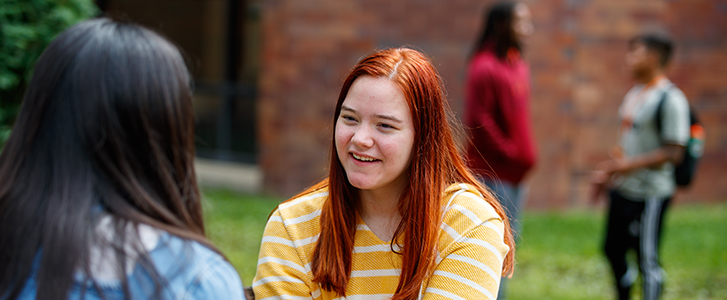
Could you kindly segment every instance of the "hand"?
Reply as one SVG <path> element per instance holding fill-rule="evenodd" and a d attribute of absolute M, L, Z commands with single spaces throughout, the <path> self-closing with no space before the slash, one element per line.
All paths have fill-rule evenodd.
<path fill-rule="evenodd" d="M 605 193 L 610 182 L 611 175 L 604 171 L 600 170 L 594 170 L 591 174 L 589 180 L 591 184 L 590 187 L 590 199 L 593 204 L 597 204 L 599 202 L 601 195 Z"/>
<path fill-rule="evenodd" d="M 607 189 L 606 185 L 602 184 L 597 184 L 593 183 L 592 185 L 591 183 L 589 194 L 591 202 L 594 205 L 599 203 L 601 198 L 601 195 L 605 194 L 605 193 Z"/>
<path fill-rule="evenodd" d="M 589 182 L 592 184 L 597 185 L 605 185 L 609 183 L 613 174 L 613 173 L 610 172 L 605 170 L 597 169 L 593 171 L 592 171 L 589 178 Z"/>
<path fill-rule="evenodd" d="M 632 163 L 628 159 L 622 158 L 612 158 L 614 159 L 607 160 L 602 162 L 597 165 L 594 172 L 600 171 L 605 173 L 599 176 L 604 176 L 609 179 L 615 174 L 621 173 L 625 173 L 630 171 L 632 167 L 631 168 Z"/>
<path fill-rule="evenodd" d="M 620 173 L 627 170 L 628 162 L 622 158 L 615 158 L 610 160 L 604 161 L 598 164 L 595 170 L 591 172 L 589 179 L 591 186 L 590 196 L 593 203 L 598 203 L 601 195 L 605 193 L 608 188 L 610 187 L 611 181 L 615 174 Z"/>

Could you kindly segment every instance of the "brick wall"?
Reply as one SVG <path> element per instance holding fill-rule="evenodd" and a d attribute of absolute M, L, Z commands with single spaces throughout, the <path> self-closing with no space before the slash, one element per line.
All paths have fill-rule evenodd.
<path fill-rule="evenodd" d="M 596 162 L 606 158 L 607 149 L 616 141 L 616 112 L 624 93 L 632 86 L 623 64 L 627 40 L 645 28 L 657 28 L 669 30 L 678 44 L 668 75 L 684 91 L 692 104 L 699 111 L 707 130 L 706 152 L 694 188 L 678 197 L 679 202 L 723 201 L 727 199 L 727 104 L 727 8 L 726 1 L 688 0 L 613 1 L 609 0 L 525 1 L 533 10 L 536 32 L 524 55 L 531 62 L 533 90 L 532 113 L 539 149 L 539 163 L 529 178 L 531 188 L 529 208 L 558 208 L 586 206 L 587 175 Z M 333 109 L 344 76 L 360 57 L 376 49 L 407 45 L 420 50 L 430 56 L 443 79 L 453 108 L 461 112 L 465 64 L 473 41 L 480 30 L 482 10 L 493 1 L 373 0 L 267 0 L 259 2 L 262 22 L 262 49 L 258 112 L 260 165 L 264 173 L 264 189 L 277 195 L 290 196 L 325 176 L 330 144 Z"/>

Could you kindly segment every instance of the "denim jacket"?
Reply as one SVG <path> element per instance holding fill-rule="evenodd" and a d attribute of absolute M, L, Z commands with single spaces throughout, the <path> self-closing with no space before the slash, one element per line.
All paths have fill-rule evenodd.
<path fill-rule="evenodd" d="M 235 269 L 222 257 L 208 248 L 194 241 L 187 241 L 165 232 L 160 231 L 154 242 L 155 247 L 149 252 L 151 260 L 161 278 L 162 290 L 161 288 L 162 299 L 176 300 L 191 299 L 233 299 L 237 300 L 244 299 L 243 288 L 240 278 Z M 67 299 L 84 299 L 88 300 L 105 299 L 113 300 L 120 299 L 125 299 L 122 285 L 120 280 L 93 277 L 103 293 L 103 298 L 90 280 L 85 280 L 85 276 L 79 273 Z M 126 272 L 131 299 L 153 299 L 155 288 L 154 282 L 146 271 L 137 264 L 130 266 L 131 272 Z M 34 274 L 27 282 L 21 294 L 18 299 L 35 299 L 37 283 Z"/>

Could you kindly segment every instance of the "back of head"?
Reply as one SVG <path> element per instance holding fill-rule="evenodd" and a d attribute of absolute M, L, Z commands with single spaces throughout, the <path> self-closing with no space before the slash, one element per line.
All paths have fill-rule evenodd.
<path fill-rule="evenodd" d="M 12 133 L 0 157 L 0 245 L 0 265 L 7 266 L 0 273 L 0 294 L 9 291 L 11 300 L 29 274 L 33 260 L 38 262 L 38 299 L 54 298 L 67 292 L 77 270 L 88 270 L 88 245 L 94 240 L 94 226 L 99 217 L 98 210 L 115 217 L 117 230 L 127 224 L 145 223 L 176 235 L 205 243 L 199 196 L 194 174 L 193 111 L 189 87 L 190 79 L 182 57 L 176 47 L 155 33 L 136 25 L 104 19 L 97 19 L 80 23 L 65 31 L 52 42 L 39 59 Z M 124 230 L 116 233 L 123 240 Z"/>
<path fill-rule="evenodd" d="M 487 9 L 483 17 L 483 26 L 479 37 L 473 49 L 473 55 L 483 50 L 488 49 L 494 51 L 497 56 L 501 58 L 505 58 L 508 49 L 513 48 L 522 50 L 513 28 L 514 13 L 517 2 L 504 1 L 496 3 Z"/>
<path fill-rule="evenodd" d="M 651 51 L 659 55 L 659 63 L 661 67 L 665 67 L 671 59 L 671 55 L 673 50 L 673 43 L 671 39 L 667 34 L 657 33 L 645 33 L 632 38 L 629 42 L 630 45 L 639 44 L 639 43 L 644 45 L 648 51 Z"/>

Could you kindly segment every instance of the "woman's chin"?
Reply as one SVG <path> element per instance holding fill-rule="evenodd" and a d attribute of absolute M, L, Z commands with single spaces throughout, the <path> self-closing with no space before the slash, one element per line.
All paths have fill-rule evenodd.
<path fill-rule="evenodd" d="M 350 184 L 354 187 L 361 190 L 367 190 L 375 188 L 376 186 L 372 181 L 372 180 L 367 178 L 349 177 L 348 179 Z"/>

